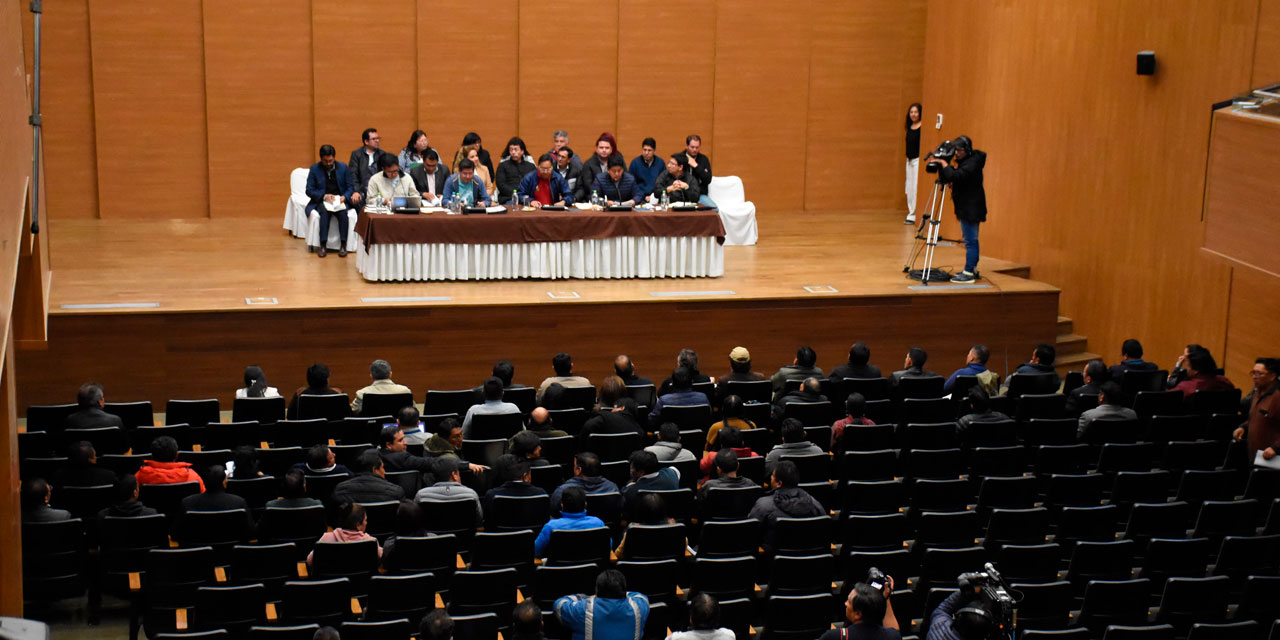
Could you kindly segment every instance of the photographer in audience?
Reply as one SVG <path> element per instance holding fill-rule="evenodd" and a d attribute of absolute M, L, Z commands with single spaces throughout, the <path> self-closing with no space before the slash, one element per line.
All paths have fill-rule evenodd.
<path fill-rule="evenodd" d="M 902 636 L 890 600 L 893 589 L 893 578 L 883 575 L 884 582 L 879 589 L 872 585 L 864 582 L 857 583 L 850 592 L 845 604 L 845 615 L 848 623 L 844 628 L 829 629 L 820 636 L 819 640 L 900 640 Z M 874 575 L 879 574 L 878 570 L 872 569 Z"/>
<path fill-rule="evenodd" d="M 966 588 L 962 583 L 960 591 L 949 596 L 930 615 L 926 640 L 983 640 L 989 636 L 996 624 L 994 617 L 980 594 L 980 588 L 976 586 Z"/>

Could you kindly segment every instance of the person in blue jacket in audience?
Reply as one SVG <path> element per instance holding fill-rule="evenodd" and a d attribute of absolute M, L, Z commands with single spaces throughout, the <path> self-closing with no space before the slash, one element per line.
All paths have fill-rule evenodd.
<path fill-rule="evenodd" d="M 564 206 L 573 204 L 573 196 L 572 191 L 564 177 L 553 169 L 554 161 L 550 154 L 545 154 L 539 158 L 536 171 L 524 175 L 519 184 L 518 193 L 522 198 L 528 198 L 530 207 L 538 208 L 545 206 Z"/>
<path fill-rule="evenodd" d="M 561 517 L 548 521 L 541 530 L 535 541 L 534 552 L 536 557 L 545 557 L 552 533 L 558 530 L 579 530 L 605 527 L 602 519 L 586 514 L 586 494 L 582 487 L 574 486 L 568 486 L 560 494 L 560 511 Z"/>
<path fill-rule="evenodd" d="M 319 232 L 320 244 L 317 252 L 321 258 L 326 255 L 325 241 L 328 237 L 330 217 L 336 217 L 342 246 L 339 255 L 345 257 L 349 221 L 347 211 L 329 212 L 325 207 L 325 202 L 340 202 L 350 209 L 356 209 L 358 203 L 353 200 L 354 186 L 345 163 L 336 161 L 336 151 L 333 146 L 327 144 L 320 146 L 318 154 L 320 161 L 310 166 L 305 191 L 310 200 L 305 210 L 308 216 L 314 211 L 319 214 Z"/>
<path fill-rule="evenodd" d="M 442 199 L 447 202 L 456 194 L 462 199 L 464 206 L 489 206 L 491 202 L 486 191 L 486 186 L 482 180 L 475 176 L 475 163 L 468 159 L 462 159 L 458 165 L 458 172 L 446 181 Z"/>
<path fill-rule="evenodd" d="M 596 577 L 594 597 L 581 594 L 562 596 L 555 601 L 554 610 L 562 624 L 572 630 L 572 640 L 641 640 L 649 612 L 649 601 L 645 595 L 635 592 L 628 592 L 625 575 L 615 569 L 607 569 Z"/>
<path fill-rule="evenodd" d="M 629 171 L 636 183 L 636 195 L 637 201 L 642 200 L 654 192 L 654 188 L 657 177 L 666 169 L 666 163 L 656 155 L 656 141 L 650 137 L 643 140 L 641 155 L 633 159 L 630 164 Z"/>

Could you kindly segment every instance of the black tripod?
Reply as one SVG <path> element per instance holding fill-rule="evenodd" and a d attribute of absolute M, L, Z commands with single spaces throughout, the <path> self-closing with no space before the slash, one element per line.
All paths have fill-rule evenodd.
<path fill-rule="evenodd" d="M 908 274 L 909 279 L 918 280 L 925 285 L 931 282 L 948 282 L 951 278 L 951 274 L 943 269 L 932 267 L 939 240 L 955 243 L 960 241 L 940 237 L 940 226 L 946 199 L 947 185 L 940 181 L 935 181 L 929 205 L 929 214 L 921 219 L 915 239 L 915 244 L 906 264 L 904 265 L 903 272 Z M 923 251 L 924 257 L 924 265 L 922 269 L 913 268 Z"/>

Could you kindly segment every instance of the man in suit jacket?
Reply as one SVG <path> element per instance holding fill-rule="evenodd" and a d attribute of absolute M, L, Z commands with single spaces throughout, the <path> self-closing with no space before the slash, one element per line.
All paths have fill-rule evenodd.
<path fill-rule="evenodd" d="M 82 384 L 77 393 L 77 402 L 80 409 L 66 417 L 66 428 L 81 429 L 107 427 L 116 427 L 123 428 L 123 423 L 120 417 L 104 411 L 105 402 L 103 386 L 98 383 L 92 382 Z"/>
<path fill-rule="evenodd" d="M 421 196 L 424 204 L 436 204 L 440 202 L 444 190 L 444 186 L 450 175 L 449 169 L 440 161 L 437 153 L 433 148 L 426 151 L 423 164 L 412 167 L 408 172 Z"/>
<path fill-rule="evenodd" d="M 362 208 L 364 204 L 363 199 L 370 178 L 381 171 L 378 161 L 386 152 L 380 149 L 380 136 L 375 128 L 367 128 L 362 134 L 363 145 L 351 152 L 348 165 L 354 192 L 352 199 L 358 208 Z"/>
<path fill-rule="evenodd" d="M 187 532 L 182 528 L 182 521 L 188 512 L 197 512 L 243 510 L 245 514 L 243 528 L 240 532 L 242 540 L 248 540 L 252 535 L 253 521 L 245 498 L 226 492 L 227 477 L 225 467 L 221 465 L 210 465 L 204 475 L 206 488 L 204 492 L 187 496 L 182 499 L 175 529 L 176 534 L 180 535 Z"/>
<path fill-rule="evenodd" d="M 306 208 L 308 216 L 314 211 L 319 215 L 319 245 L 317 253 L 323 258 L 327 252 L 326 247 L 329 231 L 330 217 L 337 217 L 338 223 L 340 248 L 339 255 L 345 258 L 349 219 L 347 210 L 331 212 L 325 207 L 325 202 L 341 202 L 351 209 L 356 209 L 355 192 L 347 165 L 336 161 L 336 152 L 333 146 L 327 144 L 320 147 L 319 152 L 320 161 L 312 165 L 309 172 L 305 191 L 310 200 Z"/>

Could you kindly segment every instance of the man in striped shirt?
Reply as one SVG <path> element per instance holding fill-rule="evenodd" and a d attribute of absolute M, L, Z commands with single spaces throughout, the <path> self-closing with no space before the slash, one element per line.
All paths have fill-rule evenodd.
<path fill-rule="evenodd" d="M 621 572 L 611 569 L 600 573 L 596 580 L 594 596 L 576 595 L 563 596 L 556 600 L 554 607 L 557 618 L 573 631 L 573 640 L 641 640 L 649 610 L 649 600 L 642 594 L 627 591 L 625 578 Z"/>

